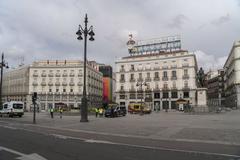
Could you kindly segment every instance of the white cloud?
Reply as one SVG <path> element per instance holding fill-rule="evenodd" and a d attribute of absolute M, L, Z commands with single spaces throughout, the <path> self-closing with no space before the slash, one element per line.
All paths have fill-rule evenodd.
<path fill-rule="evenodd" d="M 227 58 L 227 56 L 217 57 L 216 57 L 212 54 L 208 54 L 202 51 L 199 50 L 194 52 L 196 56 L 197 60 L 197 61 L 199 68 L 202 67 L 207 71 L 211 69 L 212 70 L 220 69 L 224 67 L 223 66 Z"/>
<path fill-rule="evenodd" d="M 51 58 L 60 59 L 83 58 L 83 41 L 77 41 L 75 33 L 79 24 L 83 25 L 85 13 L 88 13 L 89 21 L 89 25 L 93 25 L 96 34 L 95 41 L 88 43 L 88 57 L 103 63 L 107 63 L 114 65 L 115 57 L 128 56 L 126 43 L 128 39 L 128 34 L 132 33 L 135 39 L 147 39 L 170 35 L 181 34 L 184 48 L 190 50 L 196 50 L 200 49 L 210 53 L 219 53 L 212 56 L 214 57 L 227 55 L 234 40 L 240 37 L 239 29 L 240 23 L 240 18 L 239 7 L 235 0 L 223 1 L 225 0 L 205 0 L 199 1 L 185 0 L 184 2 L 175 0 L 162 1 L 156 0 L 143 1 L 133 0 L 124 0 L 120 1 L 116 0 L 107 1 L 91 0 L 50 0 L 20 0 L 9 0 L 5 1 L 0 1 L 0 50 L 5 52 L 7 60 L 14 62 L 17 59 L 13 57 L 25 56 L 25 62 L 30 62 L 34 60 Z M 215 26 L 211 28 L 212 25 L 205 25 L 199 29 L 204 24 L 210 24 L 216 18 L 227 14 L 231 15 L 231 25 L 224 25 L 221 27 Z M 229 17 L 223 17 L 217 23 L 224 23 Z"/>

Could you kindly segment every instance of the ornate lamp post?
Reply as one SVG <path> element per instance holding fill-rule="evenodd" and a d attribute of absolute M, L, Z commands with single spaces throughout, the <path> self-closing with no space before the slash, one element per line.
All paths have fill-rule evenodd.
<path fill-rule="evenodd" d="M 139 89 L 143 91 L 142 86 L 147 86 L 147 83 L 145 82 L 137 82 L 136 86 L 141 88 Z M 141 110 L 140 115 L 143 115 L 143 109 L 142 102 L 143 98 L 143 94 L 142 92 L 141 100 L 141 104 L 140 108 Z"/>
<path fill-rule="evenodd" d="M 2 53 L 2 57 L 0 65 L 1 69 L 1 75 L 0 90 L 0 107 L 2 107 L 2 91 L 3 77 L 3 68 L 6 67 L 4 68 L 9 68 L 8 65 L 9 64 L 5 62 L 4 57 L 4 53 Z"/>
<path fill-rule="evenodd" d="M 87 39 L 88 35 L 90 36 L 89 40 L 92 41 L 94 41 L 93 35 L 94 37 L 95 33 L 93 31 L 93 26 L 90 26 L 90 28 L 87 27 L 88 19 L 87 14 L 86 14 L 84 23 L 85 25 L 84 29 L 80 24 L 78 31 L 76 33 L 78 37 L 77 38 L 78 40 L 82 40 L 82 33 L 84 37 L 84 79 L 83 90 L 83 94 L 81 106 L 81 118 L 80 122 L 88 122 L 88 108 L 87 104 L 86 89 L 86 69 L 87 53 Z"/>

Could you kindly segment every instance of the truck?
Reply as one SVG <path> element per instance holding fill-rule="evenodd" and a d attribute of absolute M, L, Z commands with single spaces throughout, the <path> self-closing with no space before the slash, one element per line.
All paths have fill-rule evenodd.
<path fill-rule="evenodd" d="M 144 103 L 130 103 L 128 106 L 128 112 L 131 114 L 137 113 L 141 113 L 141 112 L 145 114 L 150 114 L 151 112 L 151 108 Z"/>

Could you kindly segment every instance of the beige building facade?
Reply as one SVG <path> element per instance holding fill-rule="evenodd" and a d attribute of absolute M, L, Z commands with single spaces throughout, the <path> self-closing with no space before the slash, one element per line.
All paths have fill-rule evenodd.
<path fill-rule="evenodd" d="M 127 106 L 131 103 L 143 101 L 147 103 L 154 109 L 158 108 L 163 109 L 178 109 L 178 106 L 176 102 L 180 97 L 190 102 L 191 105 L 196 105 L 197 103 L 196 93 L 197 89 L 196 75 L 197 71 L 197 63 L 195 54 L 184 50 L 177 50 L 179 51 L 166 52 L 162 52 L 158 53 L 150 54 L 131 55 L 127 57 L 123 57 L 119 59 L 115 62 L 116 66 L 116 99 L 117 103 Z M 137 83 L 143 83 L 142 87 L 137 85 Z"/>
<path fill-rule="evenodd" d="M 240 107 L 240 41 L 239 41 L 234 42 L 234 43 L 226 62 L 225 61 L 224 68 L 224 77 L 225 83 L 224 87 L 225 91 L 225 99 L 226 107 L 237 108 L 239 109 Z"/>
<path fill-rule="evenodd" d="M 38 96 L 38 100 L 37 102 L 40 110 L 47 110 L 50 108 L 56 108 L 59 106 L 65 105 L 70 109 L 80 109 L 83 87 L 83 61 L 74 60 L 54 61 L 47 60 L 45 61 L 41 61 L 33 62 L 30 66 L 21 67 L 24 69 L 17 69 L 8 72 L 4 74 L 3 90 L 3 94 L 6 100 L 21 100 L 25 102 L 26 110 L 31 110 L 32 106 L 32 101 L 31 97 L 34 92 L 37 92 Z M 102 99 L 102 74 L 95 67 L 88 63 L 87 68 L 87 78 L 86 80 L 88 101 L 89 107 L 101 105 Z M 22 91 L 18 93 L 17 88 L 18 85 L 22 86 Z M 17 79 L 18 75 L 22 75 L 22 79 Z M 18 80 L 18 84 L 13 83 Z M 25 74 L 22 74 L 18 71 L 21 71 Z"/>

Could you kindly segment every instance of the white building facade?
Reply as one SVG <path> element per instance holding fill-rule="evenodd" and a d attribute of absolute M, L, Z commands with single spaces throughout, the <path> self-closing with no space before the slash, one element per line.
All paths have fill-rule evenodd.
<path fill-rule="evenodd" d="M 38 103 L 39 109 L 43 110 L 47 110 L 52 107 L 55 108 L 60 105 L 66 105 L 70 109 L 80 109 L 83 87 L 83 62 L 81 61 L 68 60 L 62 61 L 51 61 L 47 60 L 45 61 L 39 61 L 35 62 L 31 65 L 25 67 L 25 71 L 24 78 L 25 82 L 20 82 L 25 84 L 24 94 L 20 95 L 24 98 L 18 99 L 25 102 L 26 109 L 30 110 L 32 105 L 32 101 L 31 97 L 33 92 L 37 92 L 38 96 Z M 102 74 L 95 67 L 91 65 L 87 65 L 87 69 L 86 72 L 87 76 L 86 80 L 86 84 L 88 103 L 88 107 L 94 107 L 102 104 Z M 9 100 L 15 100 L 16 97 L 14 88 L 10 92 L 6 92 L 5 88 L 13 88 L 14 83 L 9 83 L 8 75 L 12 75 L 18 72 L 14 70 L 4 74 L 4 83 L 3 95 Z M 16 75 L 11 77 L 17 77 Z"/>
<path fill-rule="evenodd" d="M 240 108 L 240 41 L 236 41 L 233 45 L 227 60 L 224 66 L 224 74 L 225 86 L 224 84 L 225 93 L 226 99 L 225 97 L 226 107 L 239 108 Z"/>
<path fill-rule="evenodd" d="M 122 105 L 128 106 L 129 103 L 140 102 L 141 100 L 145 102 L 155 110 L 157 106 L 161 109 L 178 109 L 177 99 L 182 98 L 189 101 L 191 105 L 196 105 L 196 94 L 197 84 L 196 80 L 197 66 L 196 57 L 194 54 L 184 50 L 178 50 L 180 51 L 164 52 L 157 53 L 151 54 L 147 54 L 133 55 L 126 57 L 124 57 L 116 61 L 116 102 Z M 142 83 L 147 84 L 141 87 L 136 85 L 138 83 Z"/>

